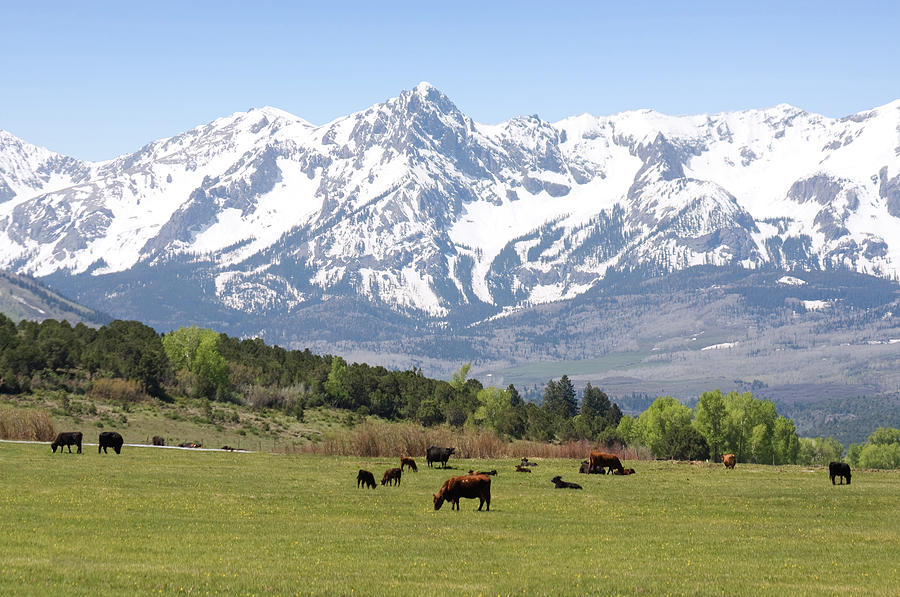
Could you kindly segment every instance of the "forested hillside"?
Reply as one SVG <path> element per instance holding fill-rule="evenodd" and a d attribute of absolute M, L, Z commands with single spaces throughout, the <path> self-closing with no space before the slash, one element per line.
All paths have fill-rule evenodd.
<path fill-rule="evenodd" d="M 208 329 L 185 327 L 163 335 L 138 322 L 117 320 L 98 329 L 49 319 L 40 323 L 24 320 L 16 324 L 0 314 L 0 392 L 17 398 L 16 403 L 28 405 L 28 397 L 54 391 L 66 405 L 73 396 L 96 402 L 162 405 L 181 399 L 202 400 L 206 423 L 220 423 L 227 418 L 213 403 L 254 411 L 271 411 L 302 421 L 307 409 L 325 406 L 351 414 L 350 424 L 369 416 L 389 421 L 411 421 L 427 427 L 441 425 L 486 429 L 502 438 L 557 442 L 585 440 L 598 444 L 643 445 L 657 458 L 712 459 L 731 451 L 742 461 L 766 463 L 820 462 L 827 457 L 839 459 L 844 447 L 832 440 L 800 440 L 793 421 L 779 414 L 773 401 L 756 399 L 750 392 L 704 392 L 693 409 L 671 397 L 658 397 L 638 417 L 624 415 L 603 390 L 587 382 L 580 394 L 567 375 L 546 381 L 539 402 L 524 400 L 515 385 L 485 387 L 480 381 L 468 378 L 469 364 L 462 365 L 448 381 L 429 378 L 417 369 L 399 371 L 360 363 L 347 363 L 342 357 L 269 346 L 259 339 L 237 339 Z M 234 410 L 230 416 L 236 423 L 240 418 Z"/>

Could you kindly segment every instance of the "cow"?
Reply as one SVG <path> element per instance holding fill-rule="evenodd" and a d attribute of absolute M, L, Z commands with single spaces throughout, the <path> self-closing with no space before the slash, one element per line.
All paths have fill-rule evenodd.
<path fill-rule="evenodd" d="M 428 466 L 432 468 L 432 463 L 437 462 L 441 462 L 443 468 L 447 468 L 447 462 L 451 454 L 455 453 L 455 448 L 451 447 L 447 448 L 439 448 L 433 445 L 427 448 L 426 458 Z"/>
<path fill-rule="evenodd" d="M 605 474 L 605 471 L 603 467 L 599 467 L 591 468 L 589 461 L 582 461 L 579 469 L 579 473 L 584 474 Z"/>
<path fill-rule="evenodd" d="M 72 453 L 71 446 L 73 445 L 77 446 L 77 453 L 82 453 L 82 432 L 65 432 L 59 433 L 55 439 L 51 444 L 52 452 L 55 453 L 58 446 L 60 449 L 60 453 L 62 453 L 62 447 L 67 445 L 69 453 Z"/>
<path fill-rule="evenodd" d="M 459 510 L 459 502 L 461 498 L 473 499 L 478 498 L 480 502 L 477 510 L 481 511 L 483 506 L 487 505 L 486 510 L 489 511 L 491 498 L 490 493 L 491 477 L 486 475 L 466 475 L 453 477 L 445 481 L 437 494 L 433 494 L 434 509 L 439 510 L 445 500 L 451 503 L 451 509 Z"/>
<path fill-rule="evenodd" d="M 524 467 L 520 465 L 516 465 L 515 470 L 516 472 L 531 473 L 532 471 L 528 468 Z"/>
<path fill-rule="evenodd" d="M 413 458 L 409 457 L 401 457 L 401 471 L 406 467 L 411 468 L 415 472 L 417 472 L 417 467 L 416 463 Z"/>
<path fill-rule="evenodd" d="M 203 444 L 192 442 L 184 442 L 179 444 L 178 443 L 178 447 L 187 448 L 201 448 Z"/>
<path fill-rule="evenodd" d="M 391 468 L 385 472 L 381 481 L 381 485 L 383 486 L 387 484 L 392 486 L 394 480 L 399 487 L 401 481 L 402 471 L 400 468 Z"/>
<path fill-rule="evenodd" d="M 563 481 L 559 475 L 552 478 L 550 482 L 554 483 L 556 489 L 582 489 L 582 486 L 576 483 L 568 482 Z"/>
<path fill-rule="evenodd" d="M 98 447 L 98 455 L 101 451 L 105 454 L 108 453 L 106 448 L 113 448 L 116 454 L 120 454 L 124 441 L 121 435 L 116 432 L 102 432 L 99 434 Z"/>
<path fill-rule="evenodd" d="M 226 451 L 235 451 L 235 448 L 228 445 L 223 445 L 225 446 L 222 446 L 221 450 Z"/>
<path fill-rule="evenodd" d="M 829 465 L 829 472 L 832 484 L 835 485 L 835 477 L 840 477 L 841 481 L 840 484 L 844 484 L 844 479 L 848 485 L 851 483 L 851 471 L 850 467 L 847 463 L 839 462 L 831 462 Z"/>
<path fill-rule="evenodd" d="M 735 454 L 731 453 L 722 455 L 721 460 L 726 468 L 727 469 L 734 469 L 736 463 L 736 459 Z"/>
<path fill-rule="evenodd" d="M 475 472 L 475 471 L 471 469 L 468 471 L 468 475 L 484 475 L 493 476 L 497 475 L 497 471 L 498 470 L 494 469 L 490 471 L 481 471 Z"/>
<path fill-rule="evenodd" d="M 374 476 L 371 472 L 366 470 L 360 469 L 358 473 L 357 480 L 357 488 L 364 487 L 368 487 L 372 489 L 376 489 L 376 484 Z"/>
<path fill-rule="evenodd" d="M 538 463 L 533 461 L 529 461 L 527 457 L 523 457 L 521 461 L 521 466 L 526 467 L 531 467 L 538 466 Z"/>
<path fill-rule="evenodd" d="M 165 446 L 165 441 L 163 437 L 159 436 L 153 436 L 152 441 L 152 445 L 157 446 Z"/>
<path fill-rule="evenodd" d="M 620 475 L 624 469 L 618 457 L 613 454 L 601 452 L 595 452 L 591 451 L 589 455 L 589 470 L 595 470 L 602 471 L 603 467 L 608 467 L 608 473 L 614 470 L 620 471 Z"/>
<path fill-rule="evenodd" d="M 616 475 L 631 475 L 635 474 L 636 470 L 632 468 L 628 468 L 621 471 L 616 470 L 614 473 Z"/>

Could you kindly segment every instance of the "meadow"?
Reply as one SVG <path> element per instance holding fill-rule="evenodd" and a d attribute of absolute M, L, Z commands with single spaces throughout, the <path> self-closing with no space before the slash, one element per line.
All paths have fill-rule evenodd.
<path fill-rule="evenodd" d="M 52 454 L 47 444 L 0 443 L 0 595 L 128 595 L 143 594 L 246 595 L 581 595 L 592 594 L 801 595 L 825 593 L 895 595 L 900 584 L 900 520 L 897 516 L 900 472 L 855 471 L 851 486 L 832 486 L 824 469 L 746 465 L 727 472 L 722 465 L 648 461 L 626 461 L 638 474 L 626 477 L 577 474 L 578 460 L 544 458 L 531 474 L 513 472 L 514 460 L 451 460 L 452 470 L 430 469 L 420 456 L 418 473 L 404 472 L 401 486 L 356 489 L 356 471 L 362 467 L 380 475 L 398 459 L 298 454 L 210 452 L 125 446 L 121 455 L 97 455 L 96 446 L 85 446 L 83 455 Z M 460 512 L 433 509 L 432 495 L 446 478 L 470 469 L 495 469 L 490 512 L 477 512 L 477 500 L 462 500 Z M 549 479 L 556 474 L 585 486 L 583 491 L 554 489 Z"/>

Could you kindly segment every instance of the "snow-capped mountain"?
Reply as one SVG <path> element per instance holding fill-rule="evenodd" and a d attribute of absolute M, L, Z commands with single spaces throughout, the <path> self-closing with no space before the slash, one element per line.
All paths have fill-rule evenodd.
<path fill-rule="evenodd" d="M 68 282 L 69 295 L 90 294 L 90 304 L 118 316 L 141 317 L 118 305 L 124 279 L 131 279 L 129 310 L 151 280 L 161 287 L 192 286 L 199 302 L 244 314 L 285 314 L 338 297 L 350 297 L 396 311 L 445 322 L 461 312 L 476 317 L 577 296 L 600 283 L 609 271 L 674 271 L 702 264 L 795 269 L 848 269 L 894 279 L 900 271 L 900 101 L 842 119 L 831 119 L 789 106 L 701 116 L 668 116 L 644 109 L 602 118 L 584 114 L 550 124 L 532 115 L 489 126 L 472 121 L 435 87 L 425 82 L 395 98 L 319 127 L 272 107 L 237 113 L 107 162 L 80 162 L 28 144 L 0 130 L 0 268 Z M 184 293 L 156 296 L 167 303 L 173 326 L 179 325 Z"/>

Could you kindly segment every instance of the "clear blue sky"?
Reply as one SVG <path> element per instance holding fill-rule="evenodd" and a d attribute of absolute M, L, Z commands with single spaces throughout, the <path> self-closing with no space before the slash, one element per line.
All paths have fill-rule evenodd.
<path fill-rule="evenodd" d="M 250 107 L 275 106 L 319 124 L 390 98 L 424 80 L 436 85 L 477 122 L 494 123 L 527 113 L 552 121 L 583 112 L 604 116 L 629 109 L 652 108 L 672 115 L 767 107 L 783 102 L 836 118 L 900 99 L 900 11 L 895 2 L 668 2 L 488 2 L 277 2 L 53 2 L 0 0 L 0 127 L 25 140 L 80 159 L 106 159 L 136 150 L 144 144 Z"/>

